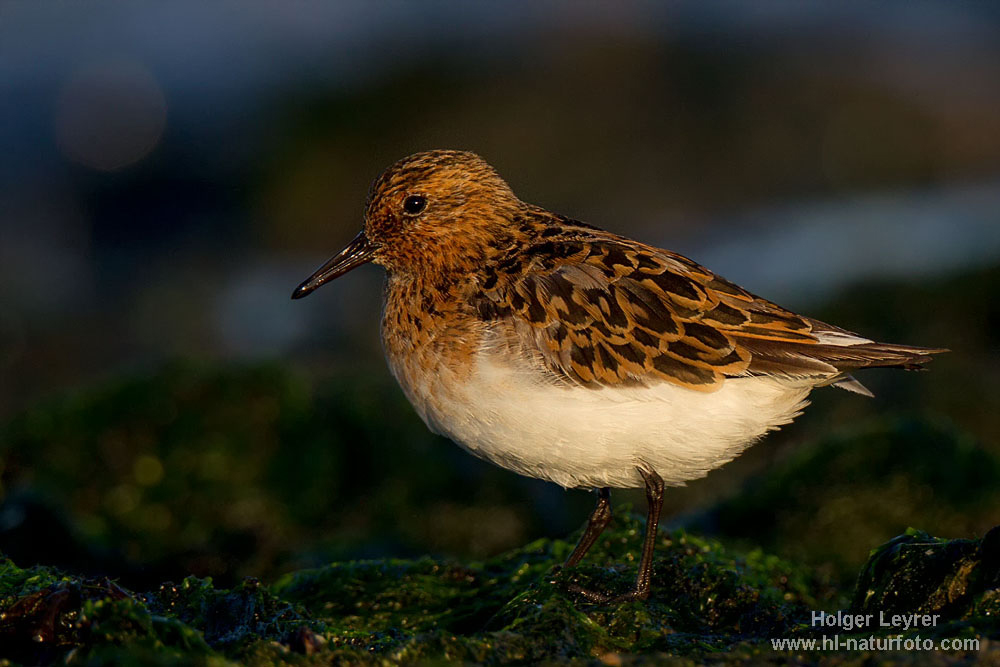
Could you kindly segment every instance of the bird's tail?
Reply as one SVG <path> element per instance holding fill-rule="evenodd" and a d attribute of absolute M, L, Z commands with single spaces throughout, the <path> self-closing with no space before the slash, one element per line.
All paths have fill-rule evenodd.
<path fill-rule="evenodd" d="M 948 352 L 946 348 L 932 348 L 886 343 L 874 342 L 847 346 L 828 346 L 824 353 L 817 356 L 840 370 L 847 371 L 862 368 L 889 367 L 897 367 L 909 370 L 922 370 L 925 364 L 933 360 L 933 355 Z"/>
<path fill-rule="evenodd" d="M 928 348 L 904 345 L 874 342 L 840 348 L 825 361 L 844 372 L 831 385 L 849 391 L 870 397 L 874 395 L 867 388 L 851 375 L 849 371 L 861 368 L 894 367 L 909 370 L 924 370 L 924 365 L 933 359 L 933 355 L 950 351 L 943 348 Z"/>

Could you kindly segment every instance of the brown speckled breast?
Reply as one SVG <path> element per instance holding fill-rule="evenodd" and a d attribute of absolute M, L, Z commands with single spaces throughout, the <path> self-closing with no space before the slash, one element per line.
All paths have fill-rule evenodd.
<path fill-rule="evenodd" d="M 409 400 L 433 429 L 433 415 L 428 412 L 436 399 L 447 393 L 453 393 L 476 370 L 474 361 L 485 334 L 486 324 L 472 313 L 467 298 L 463 298 L 463 291 L 471 289 L 471 285 L 430 286 L 410 277 L 390 276 L 387 281 L 385 304 L 382 320 L 382 338 L 385 354 L 391 370 Z"/>

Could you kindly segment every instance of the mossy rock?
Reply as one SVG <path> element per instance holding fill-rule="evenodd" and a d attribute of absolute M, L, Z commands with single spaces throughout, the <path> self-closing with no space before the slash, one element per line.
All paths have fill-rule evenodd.
<path fill-rule="evenodd" d="M 758 552 L 731 553 L 718 544 L 678 531 L 660 540 L 654 571 L 653 594 L 648 601 L 606 606 L 587 603 L 568 591 L 571 584 L 597 590 L 626 591 L 632 586 L 642 527 L 635 517 L 623 515 L 577 570 L 552 573 L 572 549 L 568 542 L 541 540 L 482 563 L 464 564 L 432 561 L 381 561 L 340 564 L 287 576 L 274 586 L 280 596 L 300 602 L 366 651 L 373 648 L 401 660 L 428 659 L 444 656 L 479 662 L 494 654 L 520 660 L 592 657 L 608 653 L 691 652 L 724 650 L 772 631 L 787 630 L 810 604 L 817 604 L 816 590 L 832 593 L 797 567 Z M 380 637 L 374 646 L 369 638 L 373 631 Z"/>
<path fill-rule="evenodd" d="M 0 562 L 0 658 L 30 663 L 47 663 L 65 659 L 75 664 L 375 664 L 455 662 L 485 664 L 578 663 L 629 664 L 695 663 L 756 664 L 762 660 L 838 664 L 889 658 L 902 664 L 917 664 L 929 654 L 913 653 L 774 651 L 774 638 L 815 639 L 821 630 L 810 623 L 814 610 L 846 608 L 846 599 L 807 569 L 757 551 L 741 552 L 679 530 L 660 536 L 654 568 L 654 589 L 648 601 L 611 604 L 590 604 L 571 591 L 574 585 L 601 590 L 625 591 L 632 585 L 643 531 L 639 518 L 621 511 L 580 567 L 566 572 L 557 568 L 573 547 L 569 541 L 540 540 L 485 561 L 465 562 L 430 559 L 353 561 L 290 573 L 268 587 L 250 579 L 230 589 L 216 587 L 210 580 L 191 578 L 144 593 L 133 593 L 110 581 L 82 579 L 44 568 L 20 569 L 8 560 Z M 874 551 L 848 613 L 897 612 L 942 614 L 933 637 L 1000 638 L 997 616 L 998 528 L 984 540 L 940 540 L 912 530 Z M 952 664 L 971 659 L 973 652 L 935 653 L 935 663 Z"/>
<path fill-rule="evenodd" d="M 859 578 L 850 611 L 860 613 L 878 613 L 887 616 L 898 614 L 919 614 L 939 617 L 943 622 L 934 624 L 931 634 L 939 635 L 972 634 L 1000 637 L 1000 525 L 991 529 L 981 540 L 961 539 L 947 540 L 933 537 L 922 531 L 911 529 L 873 551 Z"/>
<path fill-rule="evenodd" d="M 464 563 L 431 559 L 356 561 L 288 574 L 268 588 L 251 579 L 231 589 L 218 589 L 208 580 L 192 578 L 139 595 L 110 582 L 75 578 L 42 568 L 21 570 L 8 560 L 3 563 L 4 614 L 0 627 L 4 657 L 28 662 L 53 660 L 73 652 L 74 660 L 93 662 L 197 659 L 287 663 L 459 661 L 505 663 L 590 659 L 602 656 L 657 653 L 697 655 L 726 650 L 795 628 L 810 606 L 830 601 L 831 591 L 800 568 L 758 552 L 734 553 L 713 542 L 679 531 L 661 537 L 655 566 L 654 591 L 649 601 L 612 605 L 589 604 L 570 591 L 570 586 L 626 591 L 633 583 L 643 528 L 639 519 L 623 511 L 583 565 L 569 572 L 556 569 L 573 547 L 569 542 L 540 540 L 487 561 Z"/>

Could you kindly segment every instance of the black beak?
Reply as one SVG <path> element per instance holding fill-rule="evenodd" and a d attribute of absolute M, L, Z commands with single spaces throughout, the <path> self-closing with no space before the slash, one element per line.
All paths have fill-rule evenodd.
<path fill-rule="evenodd" d="M 298 299 L 307 295 L 322 285 L 344 274 L 357 267 L 369 262 L 373 259 L 376 246 L 361 232 L 342 250 L 324 264 L 294 290 L 291 299 Z"/>

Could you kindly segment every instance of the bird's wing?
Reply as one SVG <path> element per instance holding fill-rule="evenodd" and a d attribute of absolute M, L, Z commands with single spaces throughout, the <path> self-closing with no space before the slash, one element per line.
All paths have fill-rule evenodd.
<path fill-rule="evenodd" d="M 543 240 L 482 271 L 477 307 L 483 318 L 505 322 L 516 343 L 563 379 L 586 386 L 645 384 L 663 380 L 696 390 L 715 391 L 727 377 L 765 375 L 849 382 L 848 370 L 868 366 L 920 366 L 934 350 L 876 343 L 851 332 L 793 313 L 740 288 L 685 257 L 596 230 L 581 230 L 574 237 Z"/>

